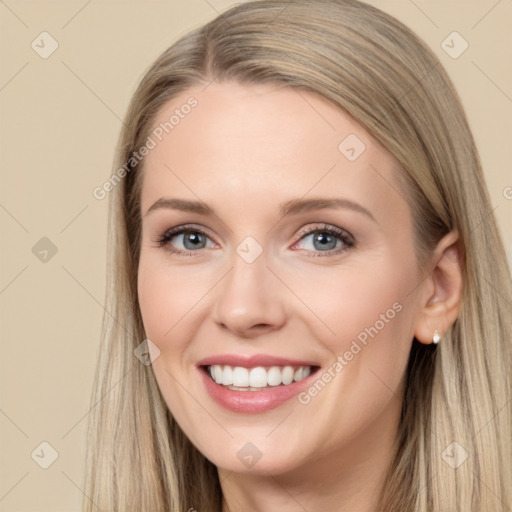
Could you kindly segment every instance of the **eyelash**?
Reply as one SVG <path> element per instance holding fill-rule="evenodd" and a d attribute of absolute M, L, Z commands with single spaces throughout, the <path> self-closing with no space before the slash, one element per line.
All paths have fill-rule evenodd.
<path fill-rule="evenodd" d="M 313 228 L 306 229 L 301 231 L 296 242 L 292 245 L 294 245 L 307 236 L 316 233 L 326 233 L 335 236 L 343 243 L 343 247 L 326 251 L 307 251 L 309 257 L 335 256 L 355 246 L 355 242 L 352 236 L 346 231 L 336 227 L 324 224 L 317 225 Z M 171 247 L 169 243 L 171 239 L 178 235 L 185 233 L 198 233 L 210 238 L 206 232 L 191 225 L 184 225 L 168 230 L 154 240 L 158 247 L 163 247 L 167 245 L 166 250 L 172 253 L 182 256 L 196 256 L 200 249 L 194 251 L 186 250 L 178 250 Z"/>

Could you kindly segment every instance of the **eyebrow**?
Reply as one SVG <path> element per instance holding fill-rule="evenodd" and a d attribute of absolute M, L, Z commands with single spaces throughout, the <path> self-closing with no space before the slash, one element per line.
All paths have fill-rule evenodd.
<path fill-rule="evenodd" d="M 344 198 L 313 198 L 309 199 L 294 199 L 280 204 L 280 209 L 279 211 L 280 219 L 290 215 L 322 209 L 350 209 L 366 216 L 375 222 L 377 222 L 375 218 L 371 212 L 360 204 Z M 174 198 L 170 198 L 162 197 L 150 206 L 145 214 L 146 217 L 150 212 L 160 209 L 174 209 L 206 216 L 217 216 L 213 209 L 203 202 Z"/>

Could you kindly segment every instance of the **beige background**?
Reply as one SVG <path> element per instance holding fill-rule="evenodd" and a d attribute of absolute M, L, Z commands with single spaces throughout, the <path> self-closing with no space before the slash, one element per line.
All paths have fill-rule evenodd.
<path fill-rule="evenodd" d="M 0 195 L 0 220 L 2 232 L 0 291 L 2 325 L 0 417 L 1 447 L 0 511 L 79 511 L 82 495 L 81 486 L 85 428 L 103 308 L 105 274 L 107 202 L 94 199 L 91 191 L 110 175 L 114 148 L 129 98 L 147 65 L 179 36 L 215 16 L 231 2 L 210 0 L 135 1 L 31 2 L 7 0 L 0 2 L 1 65 L 0 80 L 2 183 Z M 397 0 L 370 2 L 397 16 L 427 41 L 441 59 L 456 84 L 465 105 L 481 153 L 492 201 L 512 261 L 512 140 L 512 35 L 512 0 L 445 1 Z M 440 45 L 455 30 L 469 43 L 469 47 L 457 60 L 450 57 Z M 42 52 L 39 34 L 45 30 L 58 42 L 59 48 L 45 60 L 30 47 L 34 39 Z M 58 248 L 44 263 L 31 250 L 45 236 Z M 49 469 L 42 469 L 35 461 L 49 461 L 50 449 L 38 446 L 46 440 L 59 454 Z M 43 48 L 51 48 L 47 38 Z"/>

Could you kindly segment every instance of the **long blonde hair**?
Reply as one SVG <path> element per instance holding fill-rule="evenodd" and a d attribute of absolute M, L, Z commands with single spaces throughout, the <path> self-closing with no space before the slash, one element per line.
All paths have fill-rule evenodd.
<path fill-rule="evenodd" d="M 153 63 L 135 92 L 127 112 L 114 168 L 125 170 L 110 196 L 106 308 L 88 427 L 84 511 L 146 511 L 151 512 L 220 511 L 222 495 L 216 468 L 193 446 L 175 422 L 162 397 L 151 367 L 140 363 L 133 351 L 145 338 L 137 297 L 137 273 L 141 233 L 140 188 L 143 163 L 134 162 L 133 153 L 144 145 L 159 108 L 192 85 L 231 80 L 246 84 L 270 82 L 317 93 L 350 114 L 391 152 L 403 166 L 403 185 L 412 210 L 419 258 L 423 263 L 440 237 L 452 230 L 459 232 L 463 254 L 464 291 L 461 312 L 439 346 L 424 346 L 413 340 L 396 453 L 382 497 L 382 511 L 431 512 L 462 510 L 466 512 L 504 512 L 512 507 L 511 320 L 512 289 L 509 269 L 485 184 L 477 151 L 458 96 L 435 54 L 404 25 L 374 7 L 355 0 L 271 0 L 240 4 L 178 40 Z M 467 452 L 467 459 L 456 469 L 448 460 L 455 455 L 462 460 Z"/>

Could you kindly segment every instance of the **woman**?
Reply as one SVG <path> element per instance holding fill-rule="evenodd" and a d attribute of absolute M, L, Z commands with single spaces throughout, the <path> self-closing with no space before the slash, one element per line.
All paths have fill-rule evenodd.
<path fill-rule="evenodd" d="M 109 241 L 111 245 L 104 335 L 91 412 L 84 510 L 210 511 L 221 512 L 244 510 L 439 511 L 504 512 L 512 507 L 510 304 L 512 300 L 510 276 L 475 147 L 460 101 L 437 57 L 401 23 L 373 7 L 353 0 L 268 1 L 240 4 L 180 40 L 160 56 L 145 75 L 129 105 L 112 182 Z"/>

